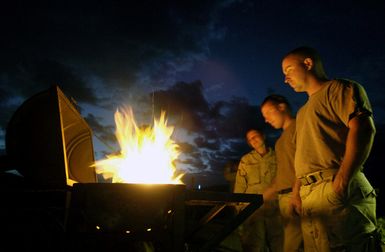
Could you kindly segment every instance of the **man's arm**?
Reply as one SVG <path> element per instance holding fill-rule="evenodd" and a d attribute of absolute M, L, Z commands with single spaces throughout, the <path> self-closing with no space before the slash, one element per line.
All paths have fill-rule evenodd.
<path fill-rule="evenodd" d="M 294 216 L 295 215 L 301 215 L 302 211 L 302 202 L 300 197 L 300 193 L 301 181 L 298 179 L 296 179 L 293 185 L 292 190 L 293 188 L 292 197 L 290 203 L 291 207 L 290 208 L 290 214 Z"/>
<path fill-rule="evenodd" d="M 360 167 L 364 164 L 368 157 L 370 153 L 372 147 L 375 134 L 376 131 L 372 117 L 368 115 L 358 115 L 351 119 L 348 124 L 349 130 L 347 137 L 345 153 L 343 161 L 335 177 L 333 184 L 333 188 L 336 193 L 342 197 L 346 192 L 352 177 L 358 172 Z"/>
<path fill-rule="evenodd" d="M 237 171 L 235 181 L 234 188 L 233 192 L 236 193 L 245 193 L 246 189 L 247 189 L 247 181 L 245 175 L 246 177 L 246 172 L 244 171 L 243 166 L 244 165 L 240 164 Z"/>
<path fill-rule="evenodd" d="M 263 194 L 263 198 L 264 202 L 268 201 L 272 201 L 276 199 L 277 199 L 277 194 L 278 196 L 276 189 L 276 176 L 272 181 L 270 185 L 264 190 Z"/>
<path fill-rule="evenodd" d="M 234 186 L 234 193 L 245 193 L 247 188 L 246 172 L 243 170 L 243 166 L 242 163 L 240 163 L 237 171 L 236 178 Z M 242 203 L 237 203 L 237 204 L 235 207 L 236 212 L 238 212 L 244 208 L 246 204 Z"/>

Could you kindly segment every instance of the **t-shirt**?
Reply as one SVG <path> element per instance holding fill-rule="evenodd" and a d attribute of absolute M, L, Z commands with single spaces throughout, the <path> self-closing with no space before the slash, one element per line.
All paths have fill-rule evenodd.
<path fill-rule="evenodd" d="M 345 144 L 349 128 L 348 125 L 350 119 L 359 113 L 365 113 L 372 114 L 372 109 L 366 93 L 363 87 L 359 84 L 353 81 L 339 79 L 341 80 L 332 80 L 324 84 L 322 88 L 310 96 L 308 100 L 303 107 L 301 107 L 297 114 L 296 135 L 296 143 L 295 166 L 296 176 L 300 177 L 309 173 L 325 169 L 338 169 L 342 161 L 345 151 Z"/>
<path fill-rule="evenodd" d="M 284 189 L 291 188 L 296 178 L 295 175 L 294 162 L 295 148 L 295 135 L 296 123 L 294 119 L 287 128 L 283 131 L 281 135 L 277 140 L 275 146 L 277 166 L 277 170 L 276 177 L 274 184 L 274 188 L 278 191 Z"/>

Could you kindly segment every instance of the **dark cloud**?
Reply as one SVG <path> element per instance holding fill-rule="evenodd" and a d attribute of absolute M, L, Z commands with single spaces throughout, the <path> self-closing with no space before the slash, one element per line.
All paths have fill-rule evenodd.
<path fill-rule="evenodd" d="M 193 173 L 206 172 L 207 166 L 203 161 L 202 157 L 197 153 L 195 155 L 191 155 L 191 158 L 187 158 L 182 160 L 180 159 L 175 162 L 178 164 L 187 165 L 187 169 L 183 169 Z"/>
<path fill-rule="evenodd" d="M 222 158 L 223 159 L 240 159 L 241 157 L 242 156 L 251 150 L 251 149 L 246 142 L 246 139 L 244 138 L 240 139 L 235 140 L 237 141 L 227 141 L 226 146 L 226 148 L 224 148 L 219 152 L 218 153 Z"/>
<path fill-rule="evenodd" d="M 67 96 L 71 99 L 79 100 L 91 104 L 95 104 L 99 101 L 94 94 L 94 90 L 79 77 L 74 70 L 67 66 L 55 61 L 45 60 L 40 61 L 35 61 L 25 62 L 9 72 L 3 74 L 4 78 L 0 79 L 1 83 L 0 89 L 1 103 L 0 101 L 1 113 L 0 128 L 4 128 L 7 122 L 9 121 L 12 114 L 16 109 L 23 102 L 32 96 L 47 89 L 53 85 L 58 85 Z"/>
<path fill-rule="evenodd" d="M 127 87 L 133 84 L 142 70 L 149 69 L 147 79 L 156 80 L 159 73 L 164 76 L 191 61 L 197 60 L 208 52 L 208 43 L 213 39 L 218 38 L 221 28 L 217 26 L 216 21 L 219 11 L 233 1 L 190 1 L 186 2 L 172 1 L 163 2 L 153 1 L 130 2 L 118 1 L 54 1 L 30 3 L 26 1 L 17 1 L 16 5 L 10 3 L 3 6 L 2 22 L 7 24 L 2 30 L 4 38 L 2 42 L 2 61 L 1 66 L 8 65 L 8 71 L 18 67 L 31 59 L 39 59 L 59 62 L 64 65 L 77 67 L 82 74 L 95 74 L 102 77 L 111 85 L 122 85 Z"/>
<path fill-rule="evenodd" d="M 183 153 L 183 157 L 176 163 L 187 166 L 187 170 L 200 171 L 204 171 L 208 169 L 217 169 L 208 166 L 206 160 L 214 157 L 216 152 L 219 152 L 221 148 L 221 141 L 223 141 L 223 137 L 219 136 L 213 129 L 217 128 L 215 120 L 208 118 L 211 116 L 210 105 L 206 100 L 203 94 L 203 87 L 201 81 L 197 81 L 190 83 L 179 82 L 167 89 L 156 91 L 149 95 L 153 101 L 155 109 L 154 113 L 156 117 L 162 110 L 167 112 L 167 117 L 168 121 L 176 122 L 175 124 L 169 123 L 168 124 L 176 127 L 176 131 L 185 131 L 190 132 L 185 139 L 178 139 L 179 150 Z M 116 141 L 112 127 L 103 125 L 103 119 L 89 113 L 86 117 L 87 121 L 100 141 L 111 145 Z M 146 115 L 149 116 L 153 114 L 147 111 Z M 210 152 L 214 152 L 213 156 Z"/>
<path fill-rule="evenodd" d="M 4 86 L 0 84 L 0 131 L 2 128 L 4 129 L 9 120 L 9 119 L 14 111 L 16 110 L 17 106 L 13 104 L 12 105 L 11 98 L 12 97 Z"/>
<path fill-rule="evenodd" d="M 187 135 L 180 133 L 178 140 L 179 149 L 183 154 L 176 163 L 183 166 L 190 172 L 221 172 L 228 159 L 238 159 L 250 149 L 247 144 L 244 136 L 247 130 L 251 128 L 263 128 L 266 126 L 260 114 L 258 106 L 249 104 L 246 99 L 234 97 L 231 101 L 222 101 L 212 104 L 208 102 L 203 94 L 204 90 L 203 84 L 199 81 L 195 81 L 190 83 L 184 82 L 180 82 L 176 83 L 167 89 L 159 90 L 149 94 L 147 101 L 152 100 L 155 109 L 154 114 L 158 115 L 161 110 L 166 111 L 168 121 L 176 122 L 168 124 L 176 127 L 175 131 L 186 131 Z M 112 127 L 102 125 L 102 119 L 92 115 L 88 115 L 86 119 L 100 139 L 111 144 L 116 141 L 114 137 Z M 150 111 L 146 114 L 150 116 Z"/>
<path fill-rule="evenodd" d="M 210 40 L 222 38 L 223 29 L 217 22 L 220 11 L 232 4 L 233 1 L 169 1 L 165 2 L 153 1 L 130 2 L 118 1 L 38 1 L 33 3 L 29 1 L 18 0 L 4 3 L 0 11 L 0 27 L 2 34 L 0 45 L 0 129 L 4 129 L 5 125 L 16 108 L 28 97 L 47 88 L 50 84 L 58 84 L 68 96 L 73 97 L 78 103 L 87 103 L 106 108 L 115 108 L 126 100 L 124 96 L 132 86 L 156 86 L 155 90 L 173 83 L 176 72 L 188 69 L 192 64 L 205 58 L 208 54 Z M 184 113 L 183 123 L 198 127 L 201 123 L 195 114 Z M 98 86 L 94 83 L 98 79 Z"/>
<path fill-rule="evenodd" d="M 186 165 L 190 171 L 220 174 L 226 160 L 239 158 L 250 149 L 245 142 L 244 135 L 249 128 L 259 128 L 265 131 L 271 146 L 277 136 L 276 131 L 264 123 L 257 105 L 265 95 L 273 92 L 288 94 L 294 108 L 299 108 L 307 98 L 305 94 L 297 94 L 282 83 L 283 78 L 280 68 L 280 61 L 283 54 L 294 47 L 305 44 L 319 48 L 330 76 L 354 78 L 366 87 L 376 113 L 385 107 L 382 97 L 384 87 L 381 75 L 384 71 L 384 33 L 383 3 L 369 1 L 356 3 L 341 1 L 327 3 L 310 1 L 295 6 L 289 2 L 220 0 L 174 1 L 89 1 L 30 1 L 16 0 L 3 3 L 0 10 L 0 25 L 2 38 L 0 44 L 0 142 L 4 135 L 1 131 L 14 111 L 25 99 L 53 84 L 59 84 L 67 96 L 77 101 L 96 137 L 103 143 L 112 146 L 99 152 L 105 154 L 116 147 L 113 122 L 106 120 L 106 110 L 112 115 L 121 104 L 130 104 L 138 108 L 136 117 L 140 120 L 158 115 L 161 110 L 165 110 L 170 121 L 182 139 L 178 139 L 185 158 L 178 163 Z"/>
<path fill-rule="evenodd" d="M 190 172 L 203 172 L 208 168 L 204 161 L 204 157 L 203 157 L 200 149 L 196 145 L 185 142 L 178 142 L 179 149 L 183 154 L 183 158 L 181 157 L 176 161 L 177 165 L 183 165 L 178 167 L 181 169 Z"/>
<path fill-rule="evenodd" d="M 174 82 L 175 73 L 190 68 L 194 63 L 203 59 L 208 55 L 210 40 L 221 38 L 224 29 L 216 22 L 221 10 L 231 5 L 233 1 L 169 1 L 165 2 L 149 1 L 133 2 L 111 1 L 39 1 L 33 3 L 23 0 L 8 2 L 1 7 L 0 24 L 3 38 L 0 42 L 0 94 L 5 102 L 10 97 L 18 97 L 23 100 L 53 84 L 59 84 L 67 95 L 73 97 L 79 102 L 102 106 L 106 108 L 114 108 L 125 101 L 124 94 L 134 86 L 156 86 L 150 90 L 162 89 L 164 85 L 168 86 Z M 189 124 L 193 127 L 200 127 L 196 116 L 184 114 L 184 124 Z M 3 126 L 9 115 L 3 112 L 0 126 Z M 2 102 L 1 108 L 8 111 L 13 107 Z M 99 79 L 99 85 L 94 84 L 95 78 Z M 175 95 L 181 90 L 174 90 Z"/>
<path fill-rule="evenodd" d="M 22 65 L 20 71 L 24 73 L 24 76 L 28 76 L 28 81 L 25 83 L 21 83 L 24 88 L 18 92 L 25 96 L 29 96 L 35 93 L 45 89 L 52 85 L 58 85 L 68 97 L 76 97 L 77 100 L 91 104 L 97 104 L 98 100 L 95 95 L 93 89 L 77 74 L 75 69 L 56 61 L 45 59 L 46 60 L 28 62 L 27 64 Z"/>
<path fill-rule="evenodd" d="M 253 128 L 262 129 L 266 127 L 258 106 L 250 104 L 247 100 L 243 98 L 236 97 L 229 101 L 224 102 L 219 102 L 214 105 L 214 110 L 212 120 L 216 122 L 215 130 L 220 136 L 228 138 L 243 138 L 247 130 Z"/>
<path fill-rule="evenodd" d="M 155 113 L 158 114 L 162 110 L 168 111 L 167 112 L 170 117 L 179 118 L 177 122 L 178 126 L 191 131 L 197 131 L 205 127 L 203 119 L 207 114 L 209 110 L 209 105 L 204 96 L 203 97 L 202 84 L 199 80 L 191 83 L 179 82 L 168 89 L 156 91 L 152 94 L 155 108 Z"/>
<path fill-rule="evenodd" d="M 117 140 L 115 134 L 115 126 L 109 125 L 103 125 L 100 123 L 103 119 L 92 114 L 88 114 L 84 119 L 87 121 L 88 125 L 92 128 L 94 136 L 95 136 L 101 141 L 109 146 L 110 146 L 110 150 L 112 149 L 116 149 L 116 147 L 111 147 L 115 145 L 116 145 Z"/>
<path fill-rule="evenodd" d="M 196 146 L 193 145 L 187 142 L 178 142 L 179 149 L 182 153 L 187 154 L 192 153 L 197 151 L 197 150 Z"/>
<path fill-rule="evenodd" d="M 245 140 L 245 134 L 248 129 L 255 128 L 268 131 L 273 131 L 264 122 L 258 106 L 250 104 L 246 99 L 238 97 L 234 97 L 229 101 L 219 101 L 212 104 L 205 99 L 203 84 L 199 81 L 195 81 L 190 83 L 183 82 L 179 82 L 167 89 L 156 91 L 151 95 L 154 103 L 156 114 L 163 110 L 167 111 L 169 118 L 174 120 L 177 130 L 185 130 L 192 133 L 189 138 L 182 141 L 180 146 L 185 158 L 178 163 L 195 167 L 196 171 L 202 170 L 214 172 L 220 172 L 223 168 L 226 161 L 231 158 L 238 159 L 250 149 Z"/>
<path fill-rule="evenodd" d="M 224 170 L 226 164 L 229 159 L 227 158 L 222 159 L 216 158 L 213 158 L 209 159 L 209 167 L 214 167 L 217 169 L 214 169 L 210 172 L 214 173 L 218 173 L 223 174 Z"/>
<path fill-rule="evenodd" d="M 212 141 L 208 141 L 206 138 L 202 137 L 198 137 L 193 140 L 198 148 L 203 148 L 213 150 L 218 150 L 220 147 L 220 141 L 219 143 L 218 139 Z"/>
<path fill-rule="evenodd" d="M 211 105 L 204 96 L 203 84 L 199 81 L 195 81 L 190 83 L 183 82 L 179 82 L 168 89 L 156 91 L 152 94 L 156 113 L 158 113 L 162 110 L 166 110 L 169 116 L 180 118 L 177 124 L 181 127 L 191 131 L 198 131 L 204 134 L 205 141 L 199 140 L 199 143 L 207 142 L 210 139 L 214 139 L 219 137 L 228 138 L 236 138 L 243 137 L 245 133 L 248 129 L 255 128 L 262 129 L 266 127 L 258 106 L 250 104 L 245 98 L 235 97 L 229 101 L 219 101 Z"/>

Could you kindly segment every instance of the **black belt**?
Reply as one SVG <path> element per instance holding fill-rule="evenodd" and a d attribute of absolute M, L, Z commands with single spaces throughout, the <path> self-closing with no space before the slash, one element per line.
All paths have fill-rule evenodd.
<path fill-rule="evenodd" d="M 286 194 L 292 192 L 292 188 L 285 188 L 287 189 L 283 189 L 279 191 L 278 190 L 278 194 Z"/>

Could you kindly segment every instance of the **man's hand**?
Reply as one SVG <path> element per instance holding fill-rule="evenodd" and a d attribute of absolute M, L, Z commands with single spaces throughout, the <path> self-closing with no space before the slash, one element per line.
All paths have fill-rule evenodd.
<path fill-rule="evenodd" d="M 332 187 L 335 193 L 341 198 L 346 196 L 350 181 L 354 175 L 358 172 L 365 162 L 371 150 L 374 138 L 375 132 L 376 131 L 372 117 L 366 114 L 358 115 L 354 117 L 349 121 L 348 125 L 349 129 L 346 141 L 346 145 L 344 157 L 339 169 L 335 177 L 333 182 Z"/>
<path fill-rule="evenodd" d="M 298 179 L 297 178 L 293 185 L 293 188 L 292 197 L 289 203 L 289 214 L 293 216 L 299 215 L 300 217 L 302 214 L 302 202 L 300 197 L 300 193 L 301 181 Z"/>
<path fill-rule="evenodd" d="M 343 177 L 339 171 L 335 176 L 334 180 L 332 184 L 332 188 L 339 198 L 343 198 L 346 194 L 347 193 L 348 185 L 349 184 L 348 180 Z"/>
<path fill-rule="evenodd" d="M 289 203 L 289 214 L 293 216 L 301 216 L 302 212 L 302 202 L 300 196 L 297 194 L 293 194 L 291 199 Z"/>
<path fill-rule="evenodd" d="M 263 198 L 264 202 L 271 201 L 277 199 L 277 194 L 276 190 L 272 187 L 268 187 L 263 193 Z"/>

